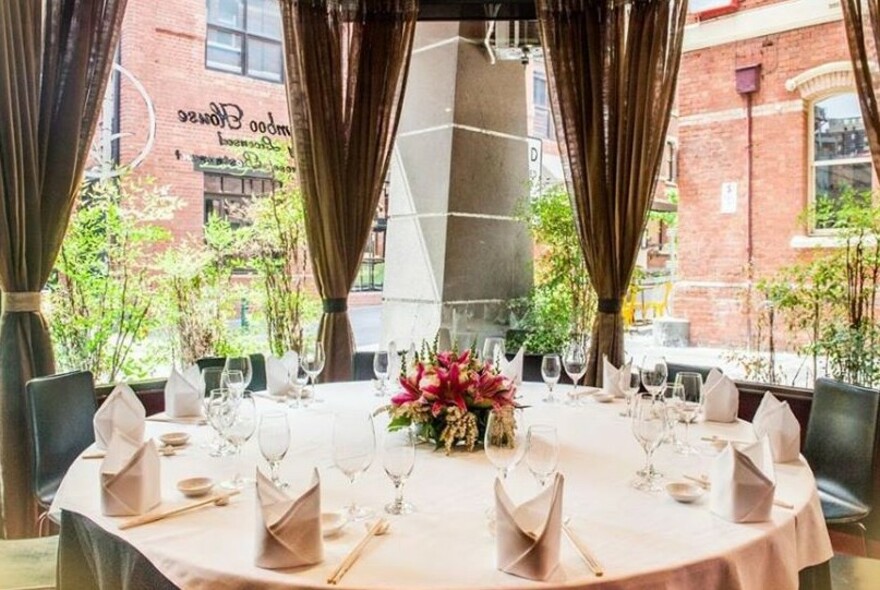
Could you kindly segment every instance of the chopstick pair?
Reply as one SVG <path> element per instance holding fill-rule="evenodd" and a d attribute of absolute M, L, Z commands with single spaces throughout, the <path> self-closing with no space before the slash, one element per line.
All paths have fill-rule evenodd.
<path fill-rule="evenodd" d="M 379 534 L 382 529 L 388 527 L 388 520 L 381 518 L 370 526 L 367 533 L 342 561 L 327 579 L 327 584 L 336 585 L 349 570 L 362 553 L 371 539 Z"/>
<path fill-rule="evenodd" d="M 135 517 L 125 521 L 119 525 L 119 530 L 124 530 L 151 523 L 212 504 L 220 506 L 227 504 L 230 498 L 240 493 L 237 489 L 225 493 L 212 495 L 204 499 L 163 511 L 151 512 Z"/>
<path fill-rule="evenodd" d="M 711 483 L 705 480 L 705 479 L 692 476 L 686 474 L 682 476 L 687 479 L 696 483 L 702 487 L 707 490 L 711 488 Z M 774 498 L 773 505 L 786 509 L 792 510 L 794 509 L 794 505 L 788 502 L 784 501 L 780 499 Z"/>
<path fill-rule="evenodd" d="M 749 441 L 735 439 L 731 439 L 715 436 L 703 436 L 700 440 L 707 442 L 725 443 L 740 444 L 751 444 L 751 442 Z"/>
<path fill-rule="evenodd" d="M 576 549 L 596 577 L 601 577 L 604 573 L 604 569 L 586 545 L 571 529 L 567 524 L 563 524 L 563 530 L 569 540 Z"/>

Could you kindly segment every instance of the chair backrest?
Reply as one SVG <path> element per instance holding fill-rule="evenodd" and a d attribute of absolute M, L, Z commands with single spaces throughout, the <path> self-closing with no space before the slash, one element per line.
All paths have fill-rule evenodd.
<path fill-rule="evenodd" d="M 369 381 L 375 378 L 375 375 L 373 369 L 373 362 L 374 352 L 354 352 L 352 363 L 352 373 L 354 381 Z"/>
<path fill-rule="evenodd" d="M 95 441 L 93 423 L 97 405 L 93 376 L 90 372 L 72 372 L 33 379 L 26 384 L 26 400 L 32 448 L 33 481 L 35 493 L 42 503 L 50 502 L 63 477 L 78 455 Z"/>
<path fill-rule="evenodd" d="M 816 379 L 805 441 L 804 454 L 816 476 L 819 487 L 831 486 L 836 494 L 845 493 L 868 506 L 872 506 L 872 485 L 875 465 L 878 416 L 880 409 L 880 391 L 843 383 L 830 379 Z"/>
<path fill-rule="evenodd" d="M 251 360 L 252 376 L 248 389 L 255 391 L 263 391 L 267 389 L 267 381 L 265 365 L 265 358 L 262 353 L 249 354 Z M 195 361 L 201 371 L 209 367 L 223 367 L 226 361 L 226 357 L 205 357 Z M 211 390 L 210 384 L 206 384 L 206 392 Z"/>
<path fill-rule="evenodd" d="M 674 383 L 676 376 L 679 372 L 695 372 L 702 375 L 704 383 L 712 368 L 712 367 L 701 366 L 672 363 L 667 362 L 667 383 Z M 722 371 L 719 367 L 718 371 Z"/>

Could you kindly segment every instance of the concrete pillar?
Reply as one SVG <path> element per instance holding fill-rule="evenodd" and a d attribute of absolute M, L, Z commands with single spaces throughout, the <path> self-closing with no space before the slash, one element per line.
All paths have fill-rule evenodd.
<path fill-rule="evenodd" d="M 391 167 L 383 316 L 383 339 L 405 344 L 432 338 L 441 324 L 455 331 L 472 331 L 480 336 L 505 333 L 506 300 L 527 295 L 532 285 L 532 245 L 526 226 L 514 218 L 528 193 L 527 103 L 524 67 L 518 62 L 499 62 L 492 65 L 482 42 L 484 25 L 476 23 L 419 23 L 395 152 Z"/>

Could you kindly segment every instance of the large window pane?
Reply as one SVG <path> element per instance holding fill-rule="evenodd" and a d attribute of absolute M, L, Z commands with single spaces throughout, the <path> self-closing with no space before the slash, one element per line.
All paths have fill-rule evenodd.
<path fill-rule="evenodd" d="M 280 39 L 281 37 L 280 12 L 277 0 L 248 0 L 247 7 L 247 29 L 249 33 Z"/>
<path fill-rule="evenodd" d="M 282 63 L 282 51 L 280 43 L 264 41 L 251 37 L 249 39 L 248 54 L 248 75 L 259 78 L 275 81 L 281 81 Z"/>
<path fill-rule="evenodd" d="M 232 72 L 241 73 L 242 69 L 242 35 L 214 29 L 209 27 L 207 38 L 207 51 L 206 58 L 208 67 Z"/>
<path fill-rule="evenodd" d="M 547 107 L 547 87 L 546 80 L 544 77 L 536 76 L 533 79 L 533 99 L 535 107 Z"/>
<path fill-rule="evenodd" d="M 819 161 L 865 157 L 870 155 L 863 123 L 856 93 L 847 93 L 833 96 L 818 102 L 814 106 L 814 160 Z"/>
<path fill-rule="evenodd" d="M 208 0 L 207 11 L 207 15 L 208 23 L 228 27 L 240 29 L 244 26 L 244 0 Z"/>
<path fill-rule="evenodd" d="M 865 193 L 871 191 L 872 171 L 872 166 L 870 162 L 865 163 L 820 165 L 815 167 L 815 191 L 817 211 L 816 227 L 820 229 L 826 229 L 834 226 L 834 216 L 837 204 L 841 196 L 848 190 L 852 190 L 858 193 Z"/>

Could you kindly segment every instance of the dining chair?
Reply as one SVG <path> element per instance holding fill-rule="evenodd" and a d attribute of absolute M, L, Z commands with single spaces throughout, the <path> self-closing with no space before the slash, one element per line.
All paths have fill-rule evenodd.
<path fill-rule="evenodd" d="M 867 532 L 863 522 L 870 513 L 873 505 L 873 485 L 877 460 L 878 411 L 880 411 L 880 391 L 844 383 L 821 377 L 815 383 L 803 454 L 815 474 L 821 506 L 826 523 L 831 526 L 856 528 L 860 532 L 867 555 Z"/>
<path fill-rule="evenodd" d="M 41 512 L 38 522 L 41 531 L 47 520 L 48 511 L 63 477 L 81 452 L 95 442 L 93 421 L 97 406 L 93 376 L 89 371 L 60 374 L 32 379 L 26 384 L 26 402 L 32 450 L 33 487 Z"/>
<path fill-rule="evenodd" d="M 704 382 L 711 371 L 713 367 L 701 366 L 667 362 L 667 382 L 671 384 L 675 382 L 676 375 L 681 372 L 694 372 L 699 373 L 702 377 Z M 722 371 L 719 367 L 718 371 Z"/>
<path fill-rule="evenodd" d="M 355 352 L 352 361 L 352 373 L 354 381 L 369 381 L 374 379 L 373 362 L 374 352 Z"/>
<path fill-rule="evenodd" d="M 253 391 L 263 391 L 267 389 L 267 382 L 265 364 L 265 355 L 258 353 L 250 354 L 252 373 L 251 381 L 248 388 Z M 211 367 L 224 367 L 226 360 L 226 356 L 217 356 L 215 357 L 205 357 L 197 360 L 196 363 L 200 370 Z M 206 390 L 210 392 L 210 387 L 206 386 Z"/>
<path fill-rule="evenodd" d="M 56 588 L 56 569 L 58 546 L 58 536 L 18 540 L 0 540 L 0 590 L 47 590 Z"/>

